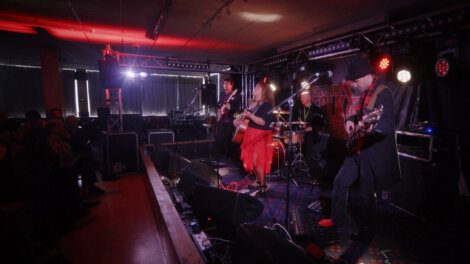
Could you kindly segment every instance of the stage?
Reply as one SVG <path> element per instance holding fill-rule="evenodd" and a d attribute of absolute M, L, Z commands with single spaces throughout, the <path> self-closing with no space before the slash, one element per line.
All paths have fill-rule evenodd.
<path fill-rule="evenodd" d="M 457 205 L 452 209 L 453 215 L 441 215 L 448 212 L 440 212 L 436 211 L 426 216 L 416 215 L 394 204 L 388 199 L 377 198 L 378 203 L 375 234 L 369 245 L 356 241 L 340 242 L 335 227 L 322 227 L 317 223 L 324 218 L 330 218 L 330 209 L 332 186 L 332 182 L 328 180 L 320 180 L 320 184 L 312 184 L 312 179 L 305 177 L 294 177 L 290 184 L 289 222 L 288 229 L 295 242 L 303 247 L 312 243 L 321 247 L 329 257 L 344 259 L 350 263 L 453 263 L 461 262 L 464 258 L 463 253 L 469 247 L 469 243 L 464 243 L 469 234 L 468 223 L 469 215 L 464 208 Z M 268 193 L 264 196 L 257 195 L 257 190 L 249 186 L 254 180 L 254 176 L 245 174 L 240 165 L 226 159 L 219 159 L 220 187 L 255 197 L 263 204 L 264 208 L 260 216 L 255 219 L 251 223 L 261 227 L 271 227 L 277 223 L 285 226 L 287 179 L 273 175 L 268 179 Z M 349 198 L 349 211 L 352 218 L 351 231 L 356 230 L 354 219 L 359 195 L 357 183 L 350 191 Z M 205 158 L 199 158 L 217 171 L 216 161 Z"/>

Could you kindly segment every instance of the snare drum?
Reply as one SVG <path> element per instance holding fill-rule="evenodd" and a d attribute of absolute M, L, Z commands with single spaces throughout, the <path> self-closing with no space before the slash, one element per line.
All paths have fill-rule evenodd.
<path fill-rule="evenodd" d="M 302 143 L 303 141 L 303 132 L 296 131 L 292 131 L 292 143 L 295 144 Z M 286 131 L 284 134 L 284 140 L 285 144 L 288 144 L 289 138 L 289 131 Z"/>

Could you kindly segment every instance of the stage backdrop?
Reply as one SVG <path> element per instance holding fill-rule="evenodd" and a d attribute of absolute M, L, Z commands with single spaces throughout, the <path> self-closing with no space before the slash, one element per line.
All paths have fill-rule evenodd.
<path fill-rule="evenodd" d="M 359 94 L 353 88 L 352 90 L 349 82 L 343 82 L 338 84 L 315 86 L 311 88 L 313 100 L 314 104 L 321 108 L 324 114 L 327 118 L 327 125 L 326 130 L 332 138 L 346 139 L 346 134 L 344 129 L 345 117 L 351 114 L 353 105 L 359 103 Z M 400 86 L 393 83 L 388 83 L 387 85 L 391 90 L 394 97 L 395 105 L 395 117 L 396 129 L 399 130 L 413 122 L 416 117 L 415 116 L 414 112 L 416 101 L 416 87 L 412 85 L 406 86 Z"/>

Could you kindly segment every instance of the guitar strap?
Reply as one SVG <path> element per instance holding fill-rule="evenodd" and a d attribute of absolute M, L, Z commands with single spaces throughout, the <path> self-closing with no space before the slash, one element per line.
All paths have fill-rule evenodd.
<path fill-rule="evenodd" d="M 380 84 L 375 90 L 373 95 L 372 95 L 368 105 L 365 107 L 368 111 L 372 111 L 375 105 L 375 103 L 379 94 L 384 90 L 388 88 L 386 85 L 382 84 Z"/>

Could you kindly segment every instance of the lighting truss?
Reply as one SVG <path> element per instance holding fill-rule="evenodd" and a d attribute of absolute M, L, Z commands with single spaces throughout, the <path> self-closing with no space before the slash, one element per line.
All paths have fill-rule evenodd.
<path fill-rule="evenodd" d="M 464 6 L 459 8 L 428 14 L 396 22 L 392 24 L 380 25 L 376 27 L 346 34 L 337 38 L 316 43 L 312 43 L 294 50 L 287 51 L 270 57 L 252 62 L 250 65 L 256 67 L 269 67 L 299 63 L 309 60 L 315 60 L 352 54 L 358 52 L 362 49 L 375 48 L 389 45 L 404 39 L 408 40 L 419 39 L 438 35 L 450 30 L 456 31 L 468 26 L 468 6 Z"/>
<path fill-rule="evenodd" d="M 145 68 L 169 70 L 173 70 L 197 72 L 214 72 L 236 74 L 243 74 L 241 66 L 235 65 L 230 65 L 230 71 L 225 71 L 229 65 L 224 63 L 209 61 L 204 62 L 198 61 L 185 60 L 173 58 L 156 56 L 136 54 L 124 53 L 118 53 L 118 60 L 119 66 L 123 67 L 134 68 Z"/>

